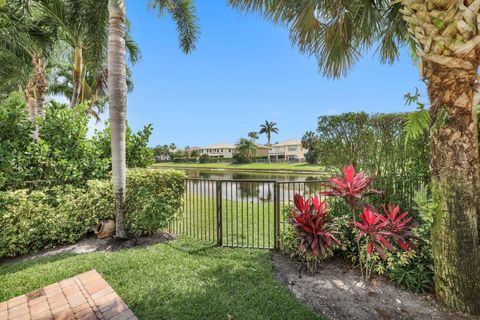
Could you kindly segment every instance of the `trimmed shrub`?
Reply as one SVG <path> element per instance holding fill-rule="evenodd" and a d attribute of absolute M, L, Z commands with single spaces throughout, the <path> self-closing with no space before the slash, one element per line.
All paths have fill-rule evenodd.
<path fill-rule="evenodd" d="M 93 230 L 98 221 L 105 219 L 113 218 L 114 201 L 111 182 L 104 180 L 91 180 L 83 187 L 76 187 L 69 185 L 53 187 L 35 191 L 21 190 L 0 192 L 0 258 L 14 256 L 53 247 L 62 244 L 74 243 Z M 154 232 L 164 228 L 173 220 L 182 204 L 185 174 L 177 171 L 144 170 L 130 170 L 127 177 L 126 214 L 127 227 L 132 234 L 141 235 Z"/>
<path fill-rule="evenodd" d="M 0 193 L 0 257 L 14 256 L 53 247 L 59 244 L 66 244 L 75 242 L 93 229 L 99 220 L 110 218 L 113 212 L 113 196 L 109 190 L 107 181 L 90 181 L 85 188 L 77 188 L 69 185 L 30 192 L 26 190 L 9 191 Z"/>
<path fill-rule="evenodd" d="M 126 213 L 126 219 L 128 226 L 130 232 L 136 235 L 141 235 L 150 234 L 158 230 L 166 228 L 170 222 L 174 220 L 183 202 L 183 196 L 185 189 L 185 184 L 186 174 L 180 171 L 170 170 L 165 171 L 161 170 L 136 169 L 130 170 L 127 178 Z"/>

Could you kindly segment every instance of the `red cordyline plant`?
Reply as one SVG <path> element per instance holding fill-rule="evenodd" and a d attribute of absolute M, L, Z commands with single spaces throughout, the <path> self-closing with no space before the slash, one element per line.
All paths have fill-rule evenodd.
<path fill-rule="evenodd" d="M 408 251 L 412 249 L 416 249 L 415 245 L 408 240 L 416 237 L 412 231 L 415 224 L 411 222 L 411 217 L 407 218 L 408 212 L 405 212 L 398 216 L 400 209 L 398 205 L 393 207 L 390 203 L 387 208 L 383 206 L 385 216 L 374 211 L 372 207 L 366 205 L 363 209 L 363 212 L 360 216 L 360 222 L 354 222 L 359 231 L 357 239 L 364 237 L 367 239 L 367 255 L 366 278 L 369 278 L 374 261 L 369 266 L 368 262 L 370 257 L 375 250 L 382 259 L 385 259 L 385 249 L 392 252 L 397 251 L 388 239 L 393 239 L 403 250 Z"/>
<path fill-rule="evenodd" d="M 356 173 L 353 164 L 344 167 L 344 177 L 329 178 L 330 185 L 326 185 L 332 189 L 322 192 L 323 195 L 337 197 L 344 199 L 350 206 L 352 214 L 354 228 L 357 229 L 356 220 L 356 215 L 355 210 L 364 196 L 375 194 L 380 194 L 380 192 L 370 188 L 370 184 L 372 183 L 374 178 L 370 176 L 366 176 L 363 172 Z M 360 244 L 358 236 L 356 240 L 357 244 L 357 249 L 360 255 Z M 362 260 L 359 259 L 360 267 L 363 277 L 363 267 Z"/>
<path fill-rule="evenodd" d="M 324 195 L 343 198 L 352 208 L 356 207 L 360 200 L 365 196 L 376 194 L 382 193 L 374 189 L 370 189 L 370 185 L 373 181 L 374 177 L 367 176 L 362 172 L 355 174 L 355 168 L 351 163 L 348 167 L 344 167 L 344 177 L 336 177 L 328 179 L 331 184 L 326 185 L 332 189 L 321 193 Z"/>
<path fill-rule="evenodd" d="M 398 216 L 400 209 L 398 205 L 394 207 L 390 203 L 387 207 L 383 206 L 385 214 L 382 218 L 387 224 L 385 229 L 390 232 L 390 236 L 395 240 L 399 247 L 406 251 L 416 250 L 416 246 L 408 239 L 418 239 L 418 237 L 414 234 L 412 230 L 417 224 L 411 221 L 412 217 L 407 217 L 408 211 L 404 212 Z"/>
<path fill-rule="evenodd" d="M 299 251 L 316 257 L 320 254 L 323 256 L 333 254 L 332 246 L 340 243 L 333 234 L 335 233 L 331 228 L 332 226 L 328 214 L 328 210 L 329 206 L 316 195 L 306 199 L 299 194 L 295 194 L 294 199 L 295 209 L 292 210 L 289 216 L 290 222 L 297 232 L 300 242 Z"/>

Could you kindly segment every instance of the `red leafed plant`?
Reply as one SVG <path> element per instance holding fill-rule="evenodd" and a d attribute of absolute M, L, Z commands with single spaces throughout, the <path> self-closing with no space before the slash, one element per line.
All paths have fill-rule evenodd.
<path fill-rule="evenodd" d="M 332 245 L 341 243 L 332 235 L 336 232 L 331 230 L 332 225 L 328 216 L 328 206 L 324 201 L 320 201 L 318 195 L 305 199 L 299 194 L 295 194 L 294 199 L 295 209 L 292 210 L 290 214 L 290 222 L 295 229 L 300 240 L 299 250 L 316 257 L 320 254 L 324 256 L 328 254 L 333 254 Z"/>
<path fill-rule="evenodd" d="M 409 212 L 405 212 L 398 216 L 400 209 L 398 205 L 394 207 L 390 203 L 387 207 L 383 207 L 385 215 L 380 214 L 374 211 L 374 209 L 368 206 L 364 207 L 359 222 L 355 222 L 356 228 L 360 231 L 357 238 L 367 237 L 367 257 L 366 276 L 369 277 L 375 261 L 372 261 L 369 267 L 368 261 L 374 250 L 383 259 L 385 259 L 385 249 L 394 252 L 395 248 L 389 240 L 393 239 L 403 250 L 408 251 L 412 249 L 416 249 L 415 245 L 408 240 L 412 238 L 417 238 L 411 230 L 416 225 L 411 222 L 411 218 L 406 218 Z"/>
<path fill-rule="evenodd" d="M 332 185 L 327 185 L 332 189 L 327 191 L 322 192 L 323 195 L 343 198 L 353 209 L 362 197 L 373 194 L 380 194 L 379 191 L 369 188 L 374 178 L 370 176 L 367 176 L 362 172 L 355 174 L 355 168 L 351 163 L 348 167 L 344 166 L 344 177 L 337 177 L 328 179 Z"/>
<path fill-rule="evenodd" d="M 389 231 L 386 231 L 386 226 L 388 225 L 388 221 L 383 216 L 376 213 L 369 207 L 364 207 L 363 212 L 360 216 L 360 222 L 354 222 L 359 231 L 358 238 L 367 237 L 367 254 L 370 255 L 375 251 L 379 254 L 382 259 L 385 259 L 385 252 L 383 246 L 389 250 L 394 251 L 395 249 L 385 237 L 392 235 Z"/>
<path fill-rule="evenodd" d="M 390 232 L 390 235 L 403 250 L 408 251 L 412 250 L 416 250 L 416 246 L 408 239 L 417 239 L 418 237 L 414 234 L 412 230 L 417 224 L 411 221 L 413 217 L 407 217 L 408 211 L 401 213 L 403 214 L 398 215 L 400 209 L 398 205 L 394 207 L 390 203 L 387 207 L 383 206 L 384 211 L 386 216 L 381 216 L 386 223 L 385 229 Z"/>

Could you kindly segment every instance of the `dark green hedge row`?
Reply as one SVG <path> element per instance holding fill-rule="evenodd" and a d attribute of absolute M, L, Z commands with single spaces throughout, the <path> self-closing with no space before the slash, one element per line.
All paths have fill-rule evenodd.
<path fill-rule="evenodd" d="M 36 251 L 62 244 L 74 243 L 93 230 L 98 221 L 105 219 L 112 218 L 114 208 L 112 186 L 110 181 L 104 180 L 91 180 L 85 187 L 65 186 L 51 187 L 33 191 L 21 190 L 0 192 L 0 257 L 9 257 Z M 129 171 L 127 176 L 126 217 L 129 232 L 136 235 L 144 235 L 164 228 L 174 219 L 182 204 L 185 183 L 185 176 L 182 172 L 139 169 Z"/>

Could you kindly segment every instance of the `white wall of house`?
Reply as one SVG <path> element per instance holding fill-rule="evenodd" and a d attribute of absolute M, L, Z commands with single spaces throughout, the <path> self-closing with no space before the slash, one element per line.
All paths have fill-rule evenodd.
<path fill-rule="evenodd" d="M 218 158 L 232 158 L 235 150 L 235 145 L 231 144 L 211 144 L 213 145 L 208 145 L 204 147 L 199 148 L 200 154 L 200 155 L 205 154 L 206 154 L 211 157 Z"/>
<path fill-rule="evenodd" d="M 269 155 L 271 160 L 276 161 L 274 160 L 283 161 L 297 161 L 302 162 L 306 160 L 304 154 L 308 151 L 303 148 L 300 140 L 292 139 L 285 141 L 272 145 L 269 151 Z"/>

